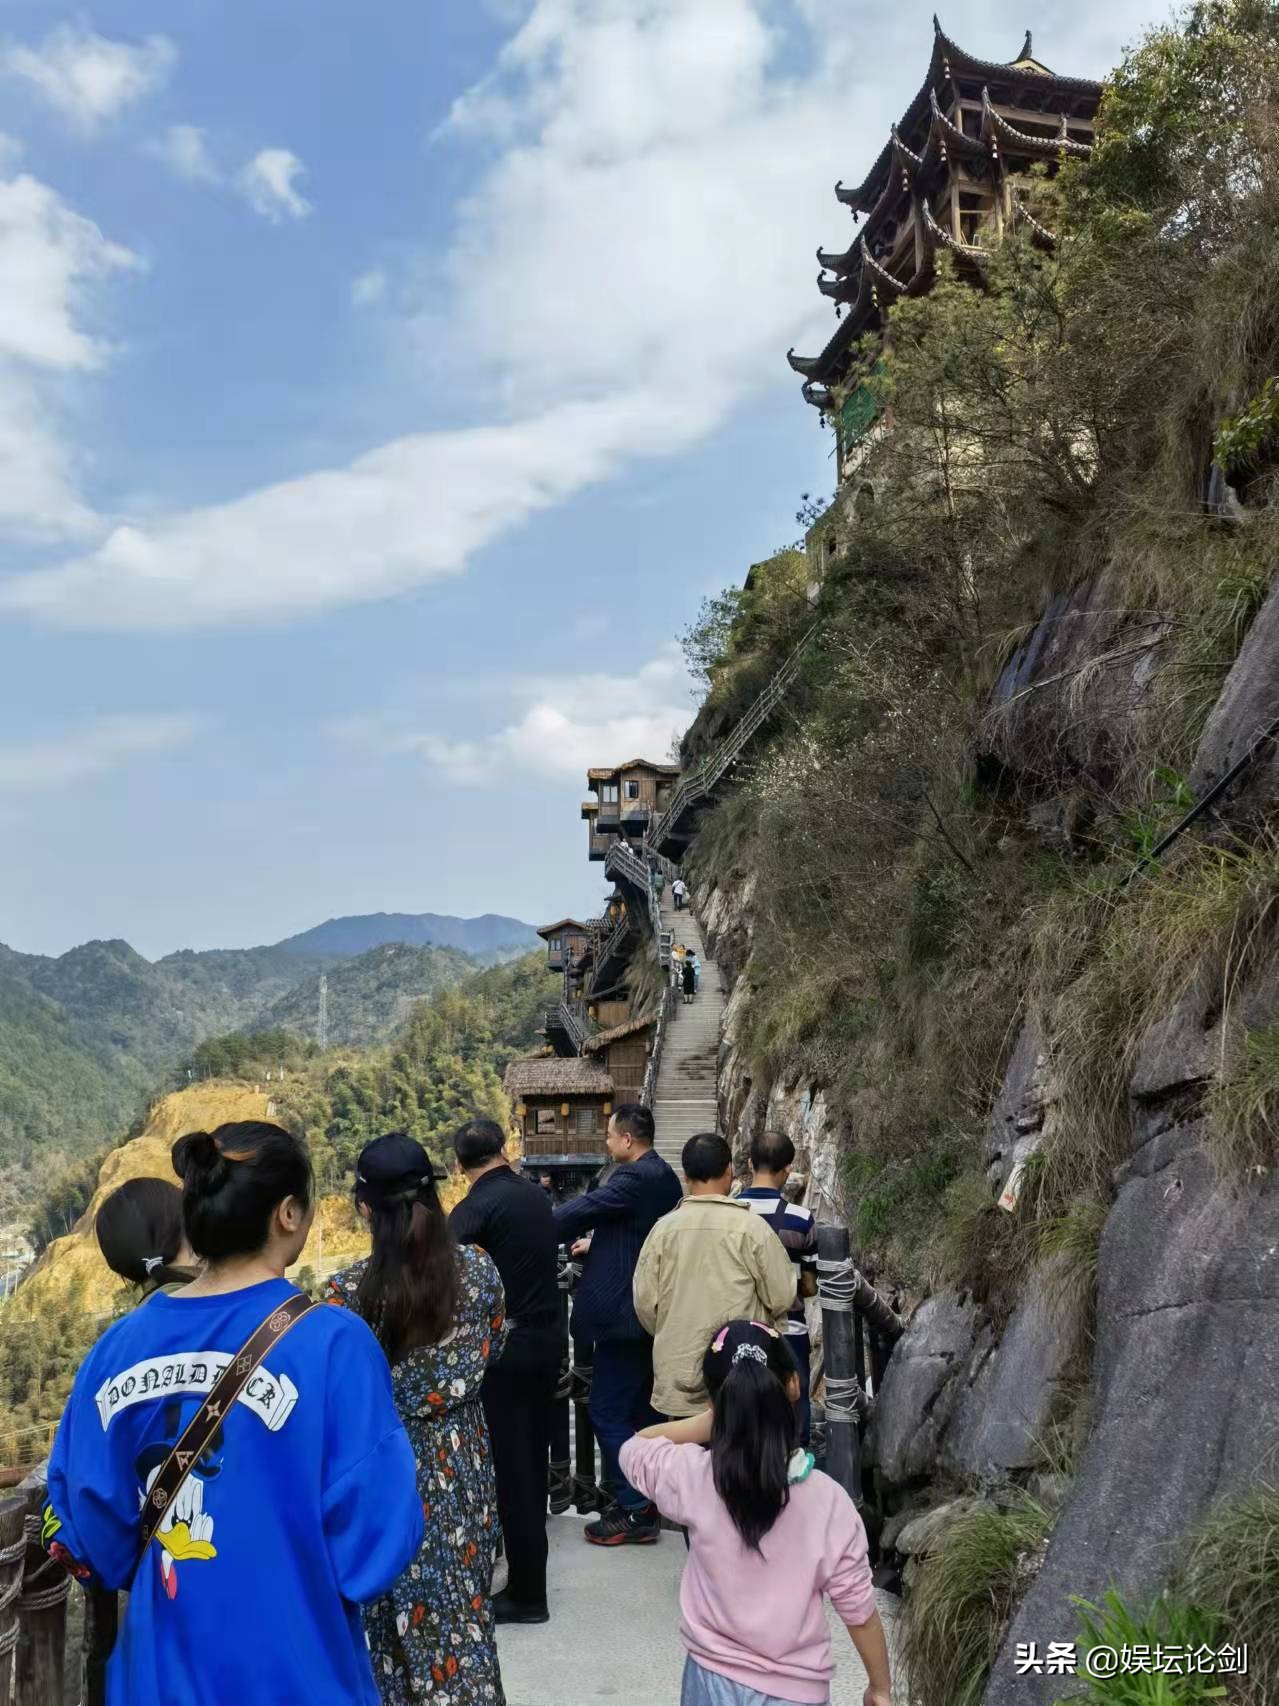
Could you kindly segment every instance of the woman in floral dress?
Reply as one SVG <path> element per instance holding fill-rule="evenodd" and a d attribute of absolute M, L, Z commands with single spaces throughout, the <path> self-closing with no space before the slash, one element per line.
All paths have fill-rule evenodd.
<path fill-rule="evenodd" d="M 498 1529 L 494 1476 L 480 1390 L 488 1359 L 499 1352 L 505 1331 L 503 1287 L 491 1258 L 478 1248 L 456 1246 L 437 1196 L 431 1163 L 421 1145 L 401 1134 L 390 1134 L 364 1147 L 357 1166 L 356 1200 L 373 1229 L 373 1255 L 330 1279 L 328 1301 L 355 1309 L 368 1321 L 387 1351 L 397 1406 L 414 1448 L 426 1526 L 421 1554 L 388 1595 L 364 1609 L 376 1680 L 387 1706 L 430 1700 L 436 1706 L 504 1706 L 490 1594 Z"/>

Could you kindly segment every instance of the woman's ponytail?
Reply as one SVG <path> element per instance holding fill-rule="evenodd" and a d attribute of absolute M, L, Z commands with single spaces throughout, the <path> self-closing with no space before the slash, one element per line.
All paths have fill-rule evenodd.
<path fill-rule="evenodd" d="M 424 1149 L 405 1134 L 394 1133 L 375 1140 L 362 1150 L 357 1162 L 356 1200 L 367 1209 L 372 1233 L 372 1250 L 356 1290 L 356 1308 L 377 1335 L 392 1365 L 418 1346 L 438 1343 L 454 1327 L 462 1289 L 458 1249 L 436 1189 L 432 1164 Z"/>
<path fill-rule="evenodd" d="M 176 1186 L 160 1179 L 147 1177 L 127 1181 L 105 1198 L 97 1213 L 95 1225 L 99 1246 L 109 1267 L 120 1276 L 151 1291 L 166 1284 L 188 1283 L 195 1274 L 176 1265 L 184 1241 L 181 1193 Z"/>
<path fill-rule="evenodd" d="M 722 1328 L 705 1355 L 703 1370 L 714 1408 L 711 1448 L 714 1485 L 745 1545 L 756 1551 L 789 1502 L 789 1467 L 797 1435 L 796 1413 L 787 1387 L 796 1363 L 777 1331 L 760 1323 L 739 1321 Z"/>

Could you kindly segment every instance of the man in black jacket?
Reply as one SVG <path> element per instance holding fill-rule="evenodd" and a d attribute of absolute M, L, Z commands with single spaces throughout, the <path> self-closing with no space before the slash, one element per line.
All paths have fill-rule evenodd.
<path fill-rule="evenodd" d="M 679 1203 L 682 1193 L 677 1175 L 653 1149 L 654 1121 L 650 1110 L 636 1103 L 618 1107 L 607 1128 L 606 1147 L 616 1167 L 602 1184 L 555 1210 L 557 1236 L 585 1258 L 571 1322 L 575 1339 L 595 1343 L 589 1413 L 600 1445 L 605 1476 L 616 1490 L 617 1508 L 585 1527 L 585 1539 L 596 1545 L 650 1544 L 659 1538 L 660 1528 L 655 1510 L 622 1476 L 617 1459 L 622 1444 L 640 1428 L 661 1419 L 652 1409 L 652 1342 L 635 1315 L 631 1288 L 640 1251 L 653 1225 Z M 580 1236 L 590 1230 L 589 1246 Z"/>
<path fill-rule="evenodd" d="M 503 1353 L 486 1373 L 481 1394 L 493 1451 L 498 1507 L 509 1564 L 508 1586 L 493 1601 L 497 1622 L 541 1623 L 548 1620 L 546 1577 L 548 1547 L 546 1533 L 548 1460 L 554 1397 L 560 1366 L 559 1295 L 557 1275 L 558 1236 L 549 1197 L 540 1186 L 514 1172 L 505 1159 L 503 1130 L 492 1120 L 474 1118 L 456 1132 L 453 1143 L 458 1162 L 470 1182 L 470 1191 L 453 1211 L 449 1222 L 459 1242 L 482 1246 L 496 1263 L 505 1290 L 509 1330 Z"/>

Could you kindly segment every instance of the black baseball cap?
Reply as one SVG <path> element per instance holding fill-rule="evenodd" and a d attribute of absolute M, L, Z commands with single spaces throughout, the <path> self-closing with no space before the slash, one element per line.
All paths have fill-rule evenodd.
<path fill-rule="evenodd" d="M 358 1157 L 356 1172 L 357 1191 L 379 1196 L 395 1188 L 403 1188 L 411 1182 L 447 1177 L 445 1171 L 436 1167 L 422 1144 L 401 1132 L 384 1134 L 366 1145 Z"/>

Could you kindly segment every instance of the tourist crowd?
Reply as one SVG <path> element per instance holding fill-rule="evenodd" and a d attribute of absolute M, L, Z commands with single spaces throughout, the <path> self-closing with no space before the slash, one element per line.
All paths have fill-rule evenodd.
<path fill-rule="evenodd" d="M 734 1196 L 731 1149 L 719 1135 L 694 1136 L 683 1150 L 684 1186 L 657 1152 L 648 1108 L 620 1106 L 608 1125 L 608 1175 L 562 1205 L 508 1162 L 501 1127 L 475 1118 L 455 1133 L 455 1154 L 470 1190 L 447 1216 L 426 1150 L 402 1133 L 379 1137 L 360 1153 L 355 1192 L 372 1253 L 329 1280 L 326 1309 L 286 1281 L 314 1219 L 313 1177 L 303 1144 L 273 1123 L 237 1123 L 182 1138 L 172 1153 L 182 1189 L 145 1179 L 121 1186 L 98 1211 L 98 1240 L 113 1269 L 143 1286 L 144 1301 L 99 1339 L 79 1371 L 50 1458 L 42 1542 L 89 1590 L 89 1698 L 119 1706 L 434 1704 L 484 1706 L 504 1702 L 496 1632 L 501 1623 L 547 1623 L 547 1468 L 561 1351 L 560 1246 L 581 1263 L 571 1330 L 594 1351 L 589 1411 L 613 1503 L 583 1533 L 595 1547 L 655 1544 L 664 1518 L 685 1533 L 680 1630 L 686 1654 L 681 1706 L 778 1706 L 828 1702 L 834 1666 L 824 1601 L 843 1618 L 869 1677 L 865 1706 L 891 1706 L 887 1650 L 873 1596 L 865 1533 L 853 1502 L 807 1452 L 809 1354 L 802 1299 L 816 1288 L 813 1220 L 783 1193 L 795 1151 L 779 1133 L 755 1142 L 752 1187 Z M 492 1593 L 500 1536 L 508 1567 L 505 1587 Z M 116 1594 L 128 1600 L 116 1632 Z"/>

